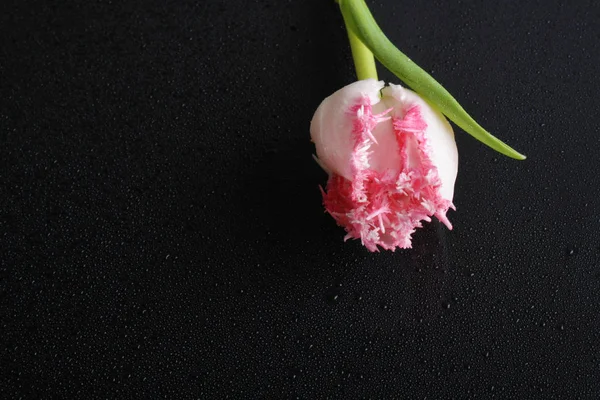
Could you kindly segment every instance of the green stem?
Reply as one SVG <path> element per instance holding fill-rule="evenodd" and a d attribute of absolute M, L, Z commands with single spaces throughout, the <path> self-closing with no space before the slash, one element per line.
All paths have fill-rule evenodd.
<path fill-rule="evenodd" d="M 373 79 L 378 80 L 378 77 L 375 63 L 375 59 L 372 52 L 363 44 L 346 23 L 346 28 L 350 44 L 353 59 L 358 80 Z"/>
<path fill-rule="evenodd" d="M 374 55 L 381 63 L 422 97 L 464 130 L 478 140 L 495 150 L 509 157 L 521 160 L 526 159 L 523 155 L 493 136 L 478 124 L 461 106 L 446 89 L 393 45 L 380 29 L 369 10 L 364 0 L 339 0 L 340 7 L 347 26 L 357 37 Z"/>

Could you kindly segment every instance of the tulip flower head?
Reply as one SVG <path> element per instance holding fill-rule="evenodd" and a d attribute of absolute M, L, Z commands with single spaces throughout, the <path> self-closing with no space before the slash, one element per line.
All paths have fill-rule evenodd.
<path fill-rule="evenodd" d="M 359 238 L 368 250 L 377 251 L 379 246 L 384 249 L 411 248 L 411 234 L 434 215 L 450 229 L 451 225 L 446 216 L 447 210 L 451 208 L 458 163 L 458 156 L 452 129 L 444 117 L 413 92 L 398 85 L 384 87 L 384 83 L 369 79 L 353 83 L 339 90 L 323 101 L 316 111 L 311 124 L 311 137 L 316 146 L 318 163 L 330 174 L 323 199 L 326 210 L 347 232 L 346 239 Z"/>
<path fill-rule="evenodd" d="M 469 134 L 491 148 L 511 158 L 522 160 L 526 157 L 493 136 L 476 122 L 444 87 L 392 44 L 377 25 L 364 0 L 335 0 L 339 5 L 347 31 L 358 80 L 325 99 L 318 108 L 311 123 L 311 137 L 316 146 L 317 161 L 329 175 L 326 190 L 321 189 L 326 210 L 347 232 L 346 239 L 352 238 L 361 239 L 364 246 L 371 251 L 411 247 L 411 234 L 434 216 L 452 230 L 446 215 L 449 208 L 455 208 L 452 202 L 458 165 L 458 157 L 453 131 L 444 115 Z M 387 87 L 377 79 L 375 59 L 416 92 L 391 84 Z"/>

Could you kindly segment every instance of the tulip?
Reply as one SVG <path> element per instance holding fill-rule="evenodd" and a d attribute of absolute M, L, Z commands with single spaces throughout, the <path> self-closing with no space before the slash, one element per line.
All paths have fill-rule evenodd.
<path fill-rule="evenodd" d="M 451 230 L 453 228 L 446 216 L 449 207 L 455 209 L 452 202 L 458 165 L 458 156 L 452 128 L 444 116 L 485 145 L 511 158 L 523 161 L 526 157 L 492 135 L 475 121 L 445 88 L 391 43 L 378 26 L 364 0 L 335 0 L 339 5 L 347 31 L 358 80 L 339 90 L 322 102 L 315 113 L 310 127 L 311 137 L 316 147 L 316 160 L 329 175 L 326 190 L 322 189 L 324 208 L 347 232 L 345 239 L 353 238 L 360 239 L 365 247 L 371 251 L 411 247 L 411 235 L 434 215 Z M 393 83 L 387 87 L 378 80 L 375 58 L 415 92 Z"/>
<path fill-rule="evenodd" d="M 360 239 L 364 246 L 371 251 L 377 251 L 379 246 L 388 250 L 411 247 L 411 235 L 434 215 L 450 229 L 453 229 L 446 216 L 447 210 L 453 206 L 452 201 L 458 165 L 458 155 L 452 128 L 445 118 L 415 93 L 398 85 L 384 86 L 384 82 L 368 79 L 355 82 L 339 90 L 324 100 L 318 108 L 311 123 L 311 137 L 316 147 L 317 161 L 329 174 L 327 186 L 323 193 L 323 199 L 326 210 L 347 231 L 346 240 L 350 238 Z"/>

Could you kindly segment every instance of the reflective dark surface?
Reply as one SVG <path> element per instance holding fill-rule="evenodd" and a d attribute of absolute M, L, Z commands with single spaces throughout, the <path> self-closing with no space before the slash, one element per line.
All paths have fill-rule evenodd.
<path fill-rule="evenodd" d="M 0 8 L 0 385 L 6 398 L 565 398 L 597 399 L 600 395 L 600 214 L 598 96 L 600 48 L 597 23 L 600 6 L 593 2 L 420 2 L 368 1 L 383 29 L 402 50 L 440 81 L 482 125 L 529 157 L 524 163 L 506 159 L 456 129 L 460 161 L 451 232 L 435 221 L 414 234 L 414 250 L 371 254 L 354 241 L 343 243 L 344 233 L 323 210 L 318 187 L 327 178 L 312 160 L 308 129 L 311 116 L 322 99 L 355 78 L 342 20 L 333 1 L 204 1 L 46 2 L 8 0 Z M 382 79 L 397 81 L 381 69 Z"/>

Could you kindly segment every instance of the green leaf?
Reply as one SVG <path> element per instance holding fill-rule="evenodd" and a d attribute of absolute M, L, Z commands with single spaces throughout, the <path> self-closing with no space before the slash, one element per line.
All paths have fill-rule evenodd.
<path fill-rule="evenodd" d="M 495 150 L 509 157 L 520 160 L 527 158 L 492 135 L 476 122 L 443 86 L 394 46 L 381 30 L 374 19 L 367 6 L 363 0 L 339 0 L 340 7 L 346 24 L 354 33 L 371 51 L 377 60 L 422 97 L 461 128 L 478 140 Z"/>

